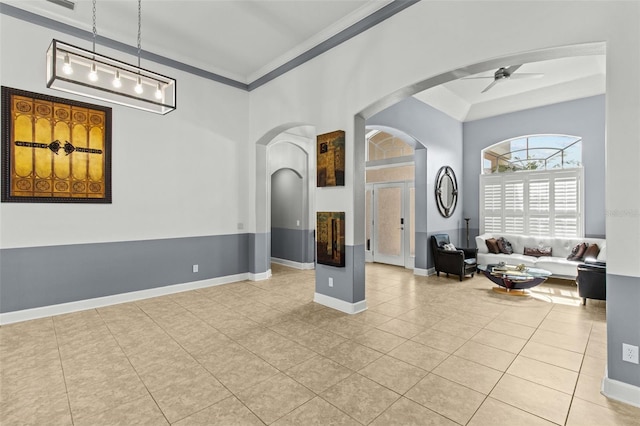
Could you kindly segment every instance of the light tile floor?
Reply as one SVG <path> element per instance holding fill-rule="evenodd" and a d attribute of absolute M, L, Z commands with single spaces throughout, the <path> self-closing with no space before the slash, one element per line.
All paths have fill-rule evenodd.
<path fill-rule="evenodd" d="M 553 425 L 640 425 L 640 409 L 611 401 L 599 393 L 606 357 L 605 303 L 592 300 L 582 307 L 570 282 L 547 283 L 534 289 L 531 297 L 504 296 L 491 291 L 492 284 L 485 278 L 418 277 L 401 268 L 371 263 L 366 268 L 368 311 L 350 316 L 311 302 L 315 284 L 313 271 L 298 271 L 273 264 L 274 278 L 259 282 L 242 282 L 0 327 L 0 424 L 75 425 L 128 424 L 225 425 Z"/>

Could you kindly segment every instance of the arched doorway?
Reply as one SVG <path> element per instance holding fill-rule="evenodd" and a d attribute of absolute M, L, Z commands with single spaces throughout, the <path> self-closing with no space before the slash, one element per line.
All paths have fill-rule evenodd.
<path fill-rule="evenodd" d="M 255 279 L 265 279 L 271 276 L 271 262 L 273 256 L 276 262 L 300 269 L 313 269 L 313 235 L 314 223 L 312 216 L 314 211 L 312 194 L 315 183 L 315 149 L 313 136 L 315 132 L 315 127 L 299 123 L 291 123 L 277 127 L 260 138 L 256 144 L 256 231 L 253 245 L 254 268 L 260 272 Z M 286 194 L 286 188 L 292 185 L 298 190 L 293 198 Z M 274 210 L 272 184 L 275 180 L 277 205 Z M 288 209 L 280 203 L 296 202 L 295 209 Z M 275 221 L 276 228 L 272 228 L 272 215 L 275 211 L 278 216 Z M 295 217 L 290 215 L 291 211 L 296 211 Z M 274 247 L 276 251 L 275 256 L 271 255 Z"/>

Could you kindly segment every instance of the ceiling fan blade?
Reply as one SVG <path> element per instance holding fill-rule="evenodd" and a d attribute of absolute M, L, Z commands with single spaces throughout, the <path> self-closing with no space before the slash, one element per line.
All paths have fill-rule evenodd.
<path fill-rule="evenodd" d="M 461 78 L 465 80 L 470 79 L 493 79 L 496 77 L 492 76 L 480 76 L 476 77 L 469 77 Z"/>
<path fill-rule="evenodd" d="M 484 93 L 491 89 L 493 86 L 497 84 L 500 80 L 495 80 L 489 84 L 481 93 Z"/>
<path fill-rule="evenodd" d="M 505 69 L 509 75 L 511 75 L 523 65 L 521 64 L 517 65 L 513 65 Z"/>
<path fill-rule="evenodd" d="M 544 74 L 540 73 L 519 73 L 510 76 L 510 79 L 517 79 L 536 78 L 540 78 L 544 76 Z"/>

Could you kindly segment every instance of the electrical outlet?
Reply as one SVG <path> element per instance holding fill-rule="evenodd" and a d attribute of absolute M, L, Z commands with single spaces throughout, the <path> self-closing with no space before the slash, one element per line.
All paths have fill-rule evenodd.
<path fill-rule="evenodd" d="M 333 278 L 329 277 L 328 279 L 328 283 L 329 287 L 333 287 Z"/>
<path fill-rule="evenodd" d="M 630 362 L 630 363 L 639 364 L 639 350 L 638 346 L 630 345 L 623 342 L 623 352 L 622 357 L 623 361 Z"/>
<path fill-rule="evenodd" d="M 199 266 L 198 264 L 194 264 L 193 267 L 193 273 L 197 273 L 199 270 Z"/>

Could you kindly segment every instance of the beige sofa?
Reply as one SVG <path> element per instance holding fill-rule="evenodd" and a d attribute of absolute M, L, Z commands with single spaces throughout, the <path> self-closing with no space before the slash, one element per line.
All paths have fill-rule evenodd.
<path fill-rule="evenodd" d="M 583 262 L 566 260 L 575 245 L 585 242 L 589 244 L 597 244 L 600 250 L 596 261 L 606 262 L 606 239 L 596 238 L 560 238 L 505 234 L 487 234 L 476 236 L 477 256 L 477 263 L 484 265 L 502 262 L 515 265 L 522 264 L 526 266 L 540 268 L 550 271 L 552 275 L 559 278 L 574 279 L 577 275 L 577 266 Z M 513 254 L 509 255 L 501 253 L 497 254 L 489 253 L 486 243 L 487 239 L 504 237 L 513 246 Z M 525 247 L 531 248 L 552 247 L 552 256 L 539 257 L 527 256 L 523 254 Z"/>

